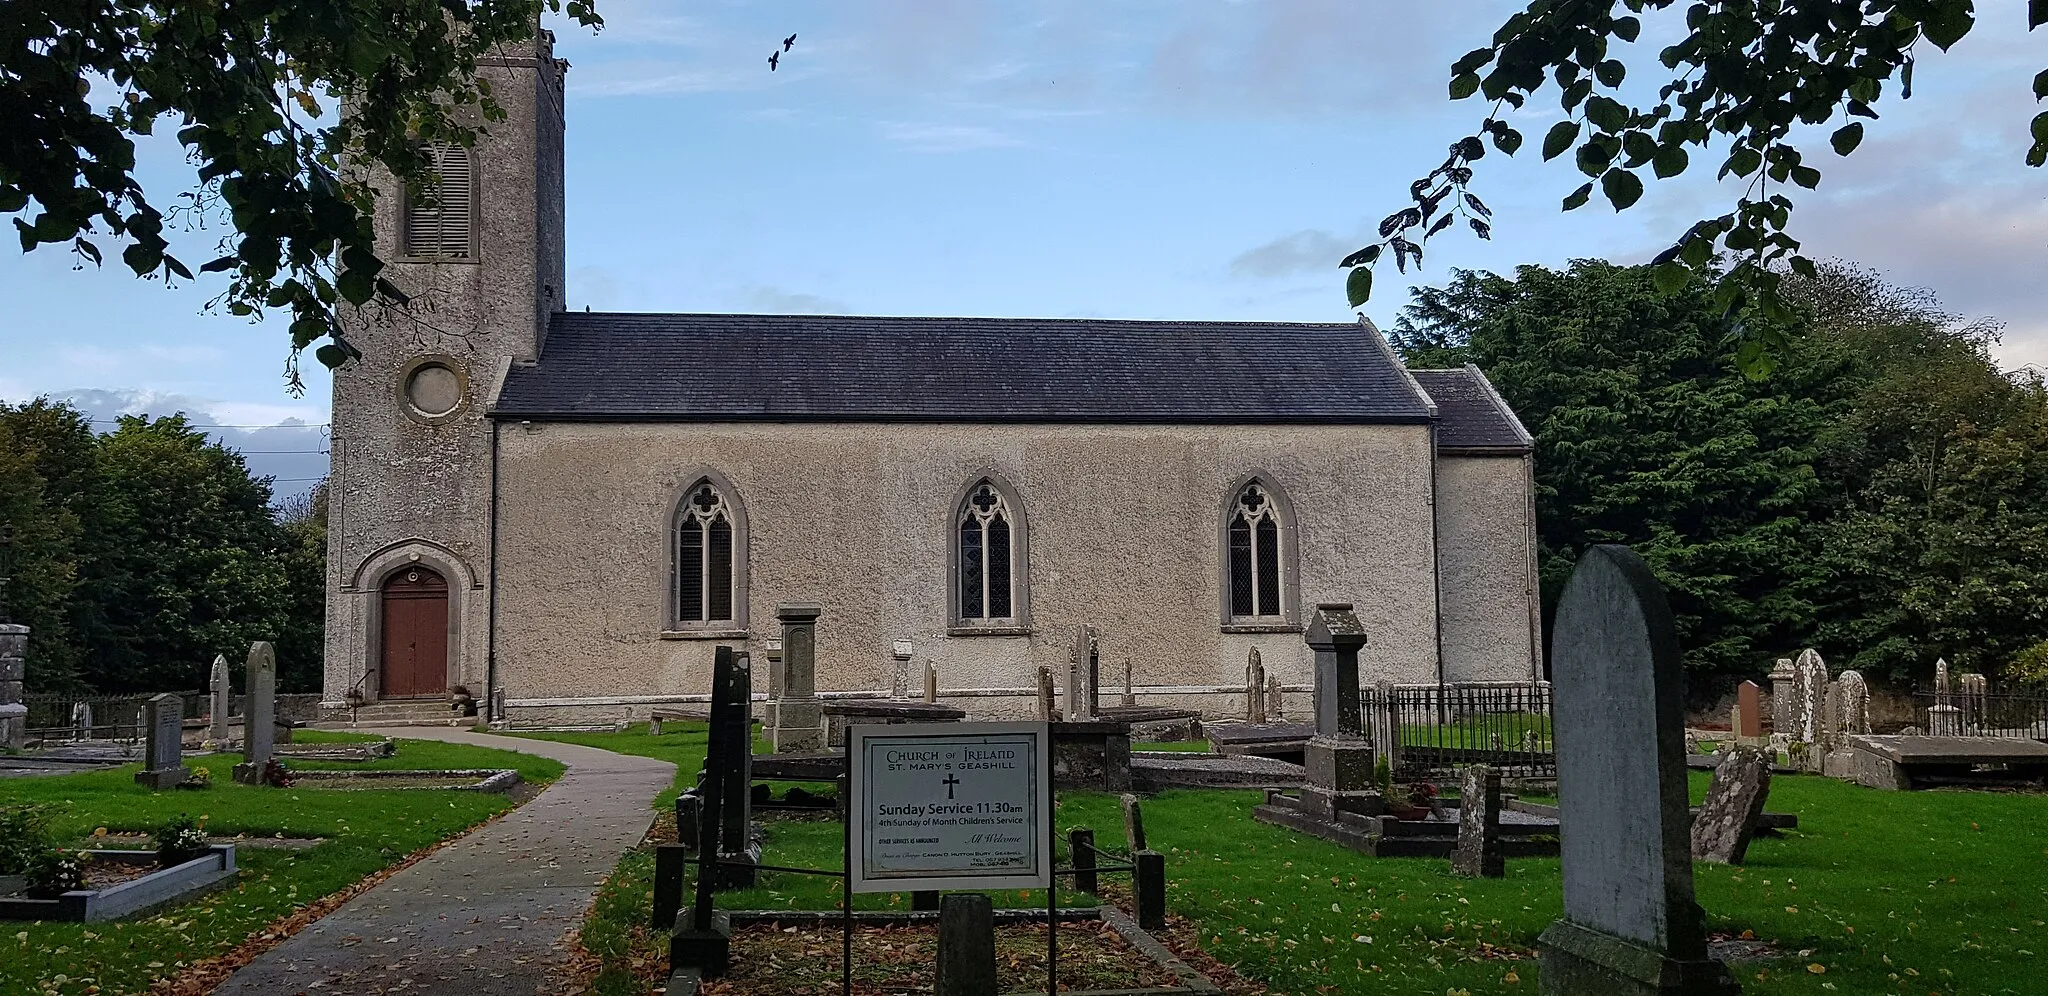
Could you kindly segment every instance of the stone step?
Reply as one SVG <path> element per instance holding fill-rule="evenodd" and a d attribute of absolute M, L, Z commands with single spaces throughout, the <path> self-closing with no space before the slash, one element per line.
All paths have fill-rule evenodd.
<path fill-rule="evenodd" d="M 355 711 L 340 710 L 330 713 L 320 722 L 310 724 L 313 729 L 342 730 L 361 727 L 428 726 L 447 725 L 465 727 L 476 724 L 478 718 L 458 716 L 442 699 L 425 701 L 381 702 L 367 704 Z"/>

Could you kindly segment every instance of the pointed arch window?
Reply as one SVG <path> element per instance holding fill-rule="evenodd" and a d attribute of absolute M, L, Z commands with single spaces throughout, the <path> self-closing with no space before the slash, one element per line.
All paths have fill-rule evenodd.
<path fill-rule="evenodd" d="M 1016 629 L 1025 626 L 1028 578 L 1026 559 L 1026 531 L 1022 506 L 1012 490 L 995 477 L 982 477 L 969 486 L 957 504 L 953 521 L 953 623 L 955 629 Z"/>
<path fill-rule="evenodd" d="M 1267 479 L 1252 476 L 1234 491 L 1225 510 L 1223 600 L 1225 625 L 1256 628 L 1292 626 L 1294 615 L 1294 524 L 1287 499 Z"/>
<path fill-rule="evenodd" d="M 676 507 L 672 527 L 671 629 L 725 631 L 744 629 L 746 622 L 746 595 L 747 541 L 745 515 L 734 490 L 722 480 L 709 474 L 696 480 L 686 491 Z"/>

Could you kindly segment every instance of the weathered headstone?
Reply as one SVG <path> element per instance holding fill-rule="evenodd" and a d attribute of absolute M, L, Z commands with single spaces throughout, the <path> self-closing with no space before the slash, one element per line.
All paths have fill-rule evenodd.
<path fill-rule="evenodd" d="M 1843 734 L 1866 735 L 1872 732 L 1869 710 L 1869 688 L 1866 680 L 1857 670 L 1844 670 L 1836 680 L 1842 690 L 1839 720 Z"/>
<path fill-rule="evenodd" d="M 936 704 L 938 700 L 938 678 L 937 671 L 934 665 L 928 662 L 923 669 L 923 701 L 929 704 Z"/>
<path fill-rule="evenodd" d="M 1276 723 L 1284 720 L 1283 684 L 1278 675 L 1268 675 L 1265 692 L 1266 698 L 1266 712 L 1268 720 Z"/>
<path fill-rule="evenodd" d="M 1075 722 L 1094 722 L 1098 715 L 1099 656 L 1097 634 L 1093 626 L 1083 625 L 1076 630 L 1066 690 L 1065 719 Z"/>
<path fill-rule="evenodd" d="M 1462 770 L 1459 806 L 1460 822 L 1456 847 L 1452 856 L 1452 873 L 1466 877 L 1505 877 L 1504 853 L 1500 837 L 1501 775 L 1486 765 L 1470 765 Z"/>
<path fill-rule="evenodd" d="M 1549 996 L 1683 994 L 1730 994 L 1740 992 L 1725 966 L 1708 958 L 1703 913 L 1694 898 L 1683 730 L 1683 673 L 1672 616 L 1662 587 L 1641 558 L 1625 547 L 1598 544 L 1583 554 L 1557 605 L 1552 646 L 1555 744 L 1560 811 L 1564 914 L 1540 935 L 1541 991 Z"/>
<path fill-rule="evenodd" d="M 1038 708 L 1039 721 L 1052 722 L 1059 721 L 1059 712 L 1055 704 L 1054 684 L 1050 665 L 1040 665 L 1037 674 Z"/>
<path fill-rule="evenodd" d="M 1852 737 L 1870 734 L 1868 685 L 1859 671 L 1844 670 L 1831 684 L 1829 713 L 1830 733 L 1827 751 L 1820 760 L 1822 774 L 1854 779 L 1858 764 L 1858 752 L 1853 745 Z"/>
<path fill-rule="evenodd" d="M 786 603 L 778 606 L 777 617 L 782 624 L 782 687 L 769 736 L 777 753 L 818 751 L 826 748 L 823 706 L 816 694 L 816 622 L 822 614 L 822 607 L 812 603 Z"/>
<path fill-rule="evenodd" d="M 94 721 L 93 712 L 89 702 L 80 701 L 73 704 L 71 718 L 74 738 L 81 740 L 89 740 L 93 738 L 94 730 Z"/>
<path fill-rule="evenodd" d="M 717 877 L 721 887 L 749 888 L 756 878 L 752 865 L 759 863 L 760 849 L 753 839 L 751 814 L 752 796 L 751 676 L 749 656 L 720 645 L 715 652 L 709 736 L 717 748 L 708 754 L 707 765 L 716 765 L 721 772 L 718 834 L 719 866 Z M 785 636 L 786 655 L 792 642 Z"/>
<path fill-rule="evenodd" d="M 1126 843 L 1129 851 L 1134 854 L 1147 849 L 1148 845 L 1143 819 L 1140 800 L 1134 794 L 1125 794 L 1120 797 L 1126 834 Z"/>
<path fill-rule="evenodd" d="M 985 996 L 999 991 L 991 897 L 982 893 L 952 893 L 941 897 L 939 904 L 939 930 L 935 987 L 937 996 Z"/>
<path fill-rule="evenodd" d="M 1817 651 L 1807 648 L 1800 653 L 1794 664 L 1794 740 L 1809 743 L 1818 742 L 1823 728 L 1826 690 L 1828 679 L 1826 665 Z"/>
<path fill-rule="evenodd" d="M 1246 721 L 1255 724 L 1264 724 L 1267 720 L 1264 697 L 1265 674 L 1261 656 L 1258 648 L 1254 647 L 1249 650 L 1246 667 Z"/>
<path fill-rule="evenodd" d="M 1126 708 L 1135 708 L 1137 703 L 1133 681 L 1133 671 L 1131 659 L 1127 657 L 1123 663 L 1123 691 L 1120 704 Z"/>
<path fill-rule="evenodd" d="M 1723 754 L 1715 769 L 1705 798 L 1692 823 L 1690 849 L 1693 860 L 1738 865 L 1742 863 L 1767 799 L 1771 774 L 1771 758 L 1765 753 L 1746 746 L 1736 746 Z"/>
<path fill-rule="evenodd" d="M 1306 809 L 1320 818 L 1335 821 L 1339 811 L 1366 812 L 1378 801 L 1373 780 L 1373 746 L 1364 739 L 1358 664 L 1358 657 L 1368 638 L 1350 603 L 1320 603 L 1303 639 L 1314 655 L 1315 701 L 1315 731 L 1304 748 L 1305 783 L 1300 797 Z"/>
<path fill-rule="evenodd" d="M 252 645 L 245 667 L 245 688 L 247 700 L 243 718 L 243 762 L 234 766 L 233 777 L 238 782 L 251 785 L 261 785 L 273 752 L 276 697 L 276 660 L 272 643 L 257 642 Z"/>
<path fill-rule="evenodd" d="M 171 788 L 187 780 L 190 773 L 182 764 L 181 739 L 182 735 L 183 701 L 178 695 L 166 693 L 149 698 L 145 708 L 147 718 L 144 769 L 135 774 L 135 781 L 154 790 Z"/>
<path fill-rule="evenodd" d="M 18 749 L 25 743 L 27 710 L 23 702 L 23 686 L 25 677 L 26 651 L 30 628 L 23 625 L 0 622 L 0 746 Z"/>
<path fill-rule="evenodd" d="M 229 740 L 229 722 L 232 697 L 228 664 L 223 655 L 217 655 L 212 665 L 209 677 L 209 714 L 208 739 L 217 745 Z"/>
<path fill-rule="evenodd" d="M 1760 688 L 1754 681 L 1744 681 L 1737 689 L 1736 714 L 1731 728 L 1739 744 L 1761 741 L 1763 737 Z"/>

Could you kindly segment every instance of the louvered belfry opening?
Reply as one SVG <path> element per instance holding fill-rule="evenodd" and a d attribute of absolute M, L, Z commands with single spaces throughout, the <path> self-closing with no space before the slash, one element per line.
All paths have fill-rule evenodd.
<path fill-rule="evenodd" d="M 1245 618 L 1281 616 L 1280 537 L 1279 513 L 1270 495 L 1259 481 L 1253 481 L 1238 493 L 1229 527 L 1229 572 L 1231 616 Z"/>
<path fill-rule="evenodd" d="M 416 257 L 454 259 L 475 259 L 474 218 L 476 180 L 471 149 L 455 145 L 437 144 L 425 148 L 433 170 L 430 197 L 407 196 L 405 206 L 405 255 Z"/>

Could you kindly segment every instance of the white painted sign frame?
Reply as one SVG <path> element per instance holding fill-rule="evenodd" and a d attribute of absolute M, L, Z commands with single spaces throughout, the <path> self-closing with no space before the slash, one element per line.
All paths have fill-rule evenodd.
<path fill-rule="evenodd" d="M 940 723 L 855 725 L 847 728 L 848 787 L 849 887 L 853 893 L 959 890 L 1050 889 L 1053 878 L 1051 736 L 1048 722 Z M 1024 833 L 1032 854 L 1029 870 L 994 874 L 971 868 L 948 869 L 942 873 L 906 871 L 882 872 L 869 868 L 869 858 L 878 849 L 869 838 L 883 831 L 870 818 L 882 800 L 873 797 L 878 785 L 877 772 L 870 771 L 871 747 L 885 748 L 900 741 L 906 746 L 938 748 L 973 744 L 991 738 L 1020 739 L 1032 749 L 1026 770 L 1029 786 Z"/>

